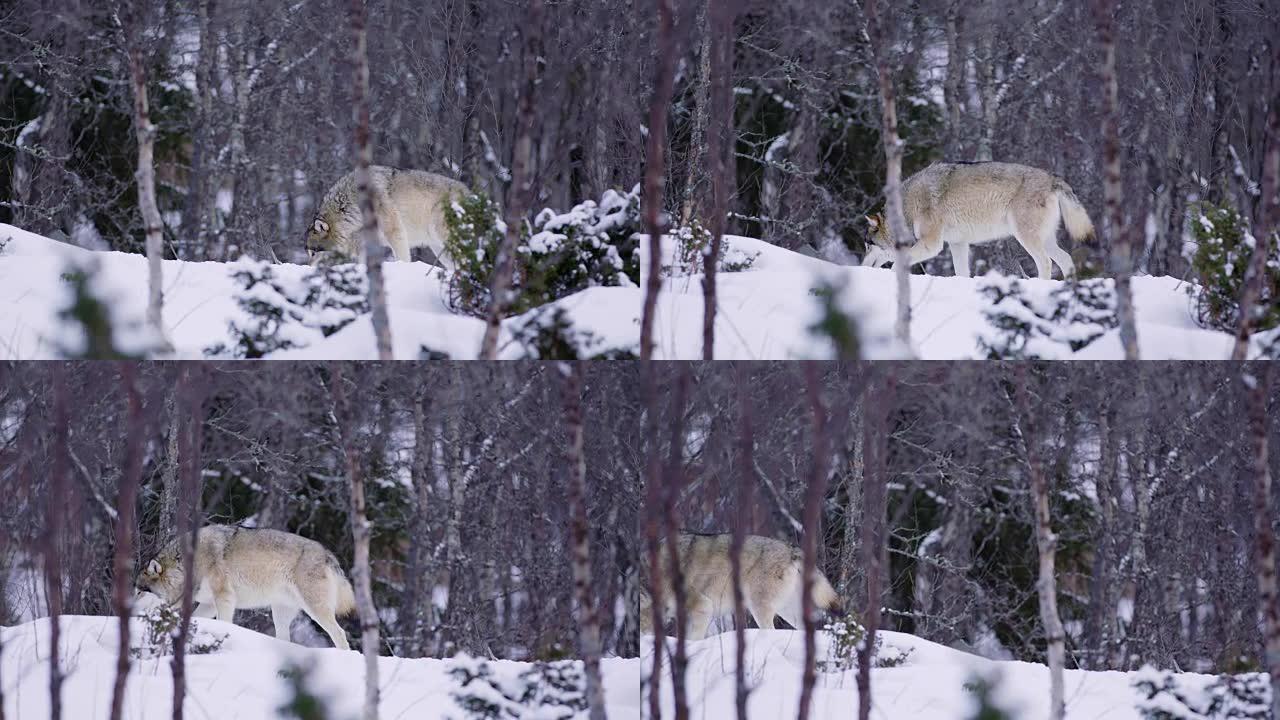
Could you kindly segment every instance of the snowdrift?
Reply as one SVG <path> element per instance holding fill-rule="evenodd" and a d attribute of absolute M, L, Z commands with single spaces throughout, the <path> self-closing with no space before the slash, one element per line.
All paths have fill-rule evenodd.
<path fill-rule="evenodd" d="M 983 279 L 912 275 L 913 348 L 903 348 L 891 338 L 896 304 L 892 270 L 842 266 L 775 247 L 757 239 L 732 236 L 725 239 L 734 257 L 755 257 L 747 270 L 719 274 L 715 357 L 719 359 L 794 359 L 831 357 L 832 347 L 809 330 L 819 317 L 819 303 L 812 290 L 825 283 L 837 289 L 837 304 L 858 322 L 863 354 L 875 360 L 913 355 L 925 359 L 966 359 L 982 357 L 977 338 L 990 327 L 982 312 L 992 304 L 979 292 Z M 68 304 L 67 282 L 61 277 L 74 259 L 97 258 L 101 288 L 118 316 L 137 323 L 144 315 L 147 286 L 146 260 L 141 255 L 83 250 L 0 223 L 0 359 L 44 359 L 58 356 L 59 310 Z M 445 282 L 439 269 L 426 263 L 385 264 L 394 356 L 399 359 L 417 359 L 424 347 L 460 360 L 476 357 L 483 332 L 483 320 L 451 313 L 444 303 Z M 178 358 L 201 358 L 205 348 L 227 339 L 228 320 L 241 315 L 228 263 L 164 261 L 165 319 Z M 1139 343 L 1143 359 L 1226 359 L 1233 341 L 1228 334 L 1199 328 L 1192 319 L 1185 283 L 1174 278 L 1141 276 L 1133 279 Z M 614 350 L 637 352 L 643 293 L 640 287 L 595 287 L 556 301 L 576 330 L 591 334 L 590 354 Z M 701 358 L 702 291 L 700 274 L 665 279 L 657 311 L 655 335 L 657 357 L 667 359 Z M 376 359 L 373 331 L 365 315 L 333 335 L 307 347 L 276 352 L 269 357 L 281 359 Z M 1058 357 L 1065 359 L 1110 359 L 1123 357 L 1117 331 L 1112 330 L 1075 353 L 1064 347 Z M 525 356 L 521 346 L 511 341 L 513 331 L 529 321 L 528 315 L 505 320 L 500 356 L 509 359 Z M 1020 283 L 1031 292 L 1045 293 L 1062 282 L 1024 278 Z M 307 266 L 282 264 L 274 270 L 280 277 L 301 277 Z M 673 249 L 667 246 L 663 265 L 672 265 Z M 1260 352 L 1261 341 L 1256 339 L 1253 354 Z"/>
<path fill-rule="evenodd" d="M 215 620 L 195 619 L 197 631 L 225 637 L 215 653 L 187 656 L 187 716 L 198 718 L 277 718 L 277 709 L 289 696 L 288 684 L 278 673 L 290 664 L 312 666 L 308 688 L 326 700 L 330 718 L 341 720 L 359 717 L 364 694 L 362 655 L 355 651 L 307 648 Z M 63 718 L 104 718 L 110 708 L 118 638 L 116 618 L 69 616 L 62 618 Z M 10 628 L 0 628 L 0 681 L 4 699 L 4 717 L 22 720 L 49 717 L 48 666 L 49 619 L 45 618 Z M 427 720 L 465 716 L 449 696 L 456 684 L 446 674 L 447 660 L 382 657 L 379 661 L 381 694 L 380 717 Z M 134 661 L 127 688 L 124 718 L 169 718 L 173 687 L 168 657 Z M 610 718 L 639 717 L 639 659 L 606 659 L 601 661 L 606 703 Z M 528 664 L 512 661 L 490 661 L 496 672 L 515 674 Z M 135 645 L 142 632 L 141 621 L 135 619 L 131 631 Z"/>
<path fill-rule="evenodd" d="M 907 654 L 901 665 L 873 669 L 871 679 L 872 717 L 896 720 L 952 720 L 972 716 L 975 694 L 965 686 L 981 679 L 994 684 L 994 703 L 1019 720 L 1040 720 L 1048 717 L 1049 679 L 1047 666 L 1025 662 L 988 660 L 901 633 L 881 632 L 880 656 Z M 751 718 L 795 718 L 800 695 L 804 653 L 803 634 L 797 630 L 746 630 L 747 681 L 750 693 L 748 709 Z M 735 718 L 734 690 L 735 638 L 731 631 L 687 645 L 691 663 L 686 677 L 692 717 Z M 1131 685 L 1134 673 L 1067 670 L 1064 678 L 1066 719 L 1071 720 L 1142 720 L 1135 707 L 1136 694 Z M 856 716 L 858 699 L 856 669 L 838 672 L 818 672 L 811 713 L 813 720 L 845 720 Z M 669 665 L 664 657 L 664 717 L 674 716 Z M 653 637 L 642 636 L 643 673 L 647 681 L 652 670 Z M 816 652 L 820 662 L 830 656 L 827 637 L 819 632 Z M 1210 676 L 1187 674 L 1179 679 L 1208 682 Z"/>

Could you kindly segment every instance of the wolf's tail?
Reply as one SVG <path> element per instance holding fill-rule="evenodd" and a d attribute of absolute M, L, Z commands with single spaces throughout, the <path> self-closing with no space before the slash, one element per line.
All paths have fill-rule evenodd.
<path fill-rule="evenodd" d="M 834 616 L 844 616 L 844 610 L 841 602 L 833 587 L 819 570 L 816 574 L 813 590 L 814 605 L 818 608 L 825 610 Z"/>
<path fill-rule="evenodd" d="M 356 603 L 353 586 L 341 570 L 330 566 L 329 570 L 336 585 L 337 593 L 335 605 L 335 616 L 342 617 L 353 614 L 356 609 Z"/>
<path fill-rule="evenodd" d="M 1060 206 L 1062 216 L 1068 232 L 1073 241 L 1079 242 L 1084 241 L 1092 242 L 1096 238 L 1094 226 L 1086 211 L 1079 201 L 1071 187 L 1061 179 L 1055 178 L 1053 187 Z"/>

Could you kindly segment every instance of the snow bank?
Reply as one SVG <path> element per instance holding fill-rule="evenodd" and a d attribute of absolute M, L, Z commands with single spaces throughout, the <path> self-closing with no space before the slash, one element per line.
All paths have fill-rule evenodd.
<path fill-rule="evenodd" d="M 226 637 L 215 653 L 187 657 L 187 716 L 201 718 L 277 718 L 276 710 L 288 696 L 288 685 L 279 672 L 291 664 L 312 666 L 308 688 L 328 700 L 329 716 L 337 720 L 359 717 L 363 694 L 363 658 L 357 651 L 306 648 L 215 620 L 195 620 L 199 630 Z M 105 718 L 110 705 L 116 663 L 117 623 L 116 618 L 69 616 L 61 620 L 64 679 L 64 718 Z M 0 628 L 0 673 L 6 718 L 33 719 L 49 717 L 48 671 L 48 637 L 51 624 L 47 618 L 10 628 Z M 449 695 L 456 685 L 446 674 L 447 660 L 383 657 L 379 661 L 381 692 L 380 717 L 426 720 L 463 716 Z M 173 689 L 168 657 L 134 661 L 126 692 L 124 718 L 168 718 Z M 601 664 L 609 717 L 639 717 L 639 659 L 606 659 Z M 528 664 L 511 661 L 490 661 L 497 672 L 517 672 Z M 135 639 L 142 634 L 139 620 L 131 630 Z"/>
<path fill-rule="evenodd" d="M 837 305 L 858 322 L 864 355 L 878 359 L 906 356 L 908 350 L 892 340 L 895 311 L 895 283 L 892 270 L 841 266 L 778 248 L 756 239 L 730 236 L 726 240 L 735 256 L 756 256 L 748 270 L 719 274 L 715 357 L 719 359 L 790 359 L 831 357 L 832 348 L 808 329 L 819 319 L 819 303 L 812 290 L 824 284 L 835 288 Z M 131 254 L 86 251 L 0 223 L 0 359 L 36 359 L 56 357 L 59 334 L 57 311 L 66 304 L 66 282 L 62 277 L 72 260 L 95 259 L 111 290 L 115 314 L 125 319 L 143 317 L 147 289 L 146 258 Z M 391 262 L 384 265 L 395 358 L 416 360 L 424 347 L 460 359 L 475 358 L 483 333 L 483 320 L 451 313 L 445 305 L 442 271 L 428 264 Z M 200 358 L 204 349 L 226 338 L 227 321 L 239 315 L 230 263 L 164 261 L 165 321 L 179 358 Z M 965 359 L 982 357 L 977 340 L 988 326 L 982 311 L 992 305 L 979 291 L 983 279 L 916 275 L 911 278 L 914 356 L 926 359 Z M 1198 327 L 1192 318 L 1185 284 L 1175 278 L 1141 276 L 1133 279 L 1139 345 L 1144 359 L 1222 359 L 1230 356 L 1230 335 Z M 637 352 L 644 280 L 639 288 L 603 287 L 587 289 L 556 302 L 576 328 L 594 336 L 593 353 L 617 349 Z M 702 291 L 700 274 L 665 279 L 658 304 L 655 330 L 656 356 L 665 359 L 701 358 Z M 308 347 L 278 352 L 270 357 L 294 359 L 374 359 L 376 355 L 369 316 L 362 317 L 337 333 Z M 1113 330 L 1073 354 L 1068 347 L 1060 356 L 1065 359 L 1107 359 L 1123 357 L 1117 331 Z M 500 357 L 519 358 L 523 350 L 510 338 L 535 312 L 505 321 Z M 1024 278 L 1020 283 L 1030 292 L 1045 293 L 1062 282 Z M 281 263 L 273 270 L 281 277 L 299 279 L 309 268 Z M 664 265 L 673 265 L 674 247 L 666 243 Z"/>
<path fill-rule="evenodd" d="M 974 694 L 964 686 L 980 678 L 995 683 L 994 699 L 997 705 L 1021 720 L 1048 718 L 1049 679 L 1047 666 L 1032 663 L 987 660 L 901 633 L 881 632 L 881 652 L 908 652 L 902 665 L 872 670 L 872 717 L 900 720 L 954 720 L 970 715 Z M 799 701 L 804 654 L 803 634 L 796 630 L 746 630 L 750 716 L 765 718 L 795 717 Z M 733 633 L 724 633 L 689 645 L 688 693 L 695 717 L 734 718 L 735 639 Z M 1064 677 L 1067 720 L 1142 720 L 1135 707 L 1136 695 L 1130 684 L 1136 673 L 1067 670 Z M 811 716 L 816 720 L 855 718 L 858 698 L 855 670 L 817 674 Z M 643 675 L 650 674 L 654 646 L 652 636 L 642 636 Z M 664 662 L 664 717 L 670 717 L 673 712 L 668 662 Z M 818 634 L 818 660 L 826 658 L 829 649 L 825 636 Z"/>

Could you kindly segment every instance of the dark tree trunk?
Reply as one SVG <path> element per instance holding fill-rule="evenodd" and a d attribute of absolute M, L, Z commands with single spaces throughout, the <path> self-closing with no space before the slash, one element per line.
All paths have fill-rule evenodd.
<path fill-rule="evenodd" d="M 125 470 L 120 479 L 117 504 L 118 513 L 115 532 L 115 549 L 113 561 L 113 605 L 119 621 L 116 675 L 113 688 L 110 720 L 119 720 L 122 716 L 124 697 L 130 662 L 130 621 L 137 496 L 142 472 L 144 435 L 141 401 L 134 375 L 135 366 L 130 362 L 119 363 L 119 370 L 128 407 L 128 418 L 125 461 Z"/>
<path fill-rule="evenodd" d="M 180 465 L 179 496 L 182 506 L 178 510 L 176 522 L 184 579 L 180 604 L 180 623 L 174 638 L 174 655 L 171 661 L 173 681 L 172 720 L 181 720 L 184 716 L 186 653 L 193 609 L 193 597 L 194 559 L 200 527 L 202 486 L 201 467 L 201 449 L 203 430 L 204 371 L 197 365 L 182 365 L 177 379 L 175 408 L 184 408 L 185 418 L 179 436 L 179 459 Z"/>
<path fill-rule="evenodd" d="M 651 360 L 653 356 L 653 335 L 657 300 L 661 285 L 661 241 L 664 230 L 661 219 L 664 196 L 664 179 L 668 113 L 672 95 L 677 54 L 672 0 L 656 0 L 658 25 L 653 95 L 650 104 L 643 197 L 643 216 L 649 239 L 648 273 L 642 315 L 640 346 L 640 360 Z"/>
<path fill-rule="evenodd" d="M 750 521 L 750 514 L 754 441 L 751 400 L 746 377 L 741 365 L 734 365 L 735 384 L 738 389 L 738 400 L 740 411 L 740 426 L 738 460 L 738 467 L 735 473 L 735 518 L 731 548 L 731 564 L 734 610 L 735 634 L 735 707 L 737 720 L 747 720 L 747 704 L 749 692 L 746 681 L 746 664 L 745 633 L 747 620 L 742 582 L 742 555 L 745 537 Z"/>
<path fill-rule="evenodd" d="M 686 441 L 684 425 L 685 409 L 690 381 L 688 364 L 678 364 L 676 372 L 676 384 L 671 411 L 671 430 L 668 461 L 664 471 L 662 512 L 667 558 L 671 573 L 672 593 L 675 607 L 676 631 L 676 648 L 672 660 L 673 691 L 676 720 L 690 720 L 686 685 L 688 612 L 684 572 L 678 546 L 679 535 L 678 502 L 683 486 L 683 449 Z"/>
<path fill-rule="evenodd" d="M 710 247 L 703 257 L 704 292 L 703 343 L 702 360 L 712 360 L 714 356 L 714 330 L 717 298 L 716 273 L 725 231 L 730 189 L 734 181 L 733 160 L 734 127 L 732 90 L 733 58 L 733 32 L 739 0 L 708 0 L 708 15 L 706 25 L 710 39 L 703 42 L 703 53 L 710 55 L 706 65 L 710 76 L 709 101 L 711 105 L 710 122 L 706 127 L 704 146 L 710 164 L 712 197 L 708 228 L 711 234 Z"/>
<path fill-rule="evenodd" d="M 64 365 L 57 364 L 53 377 L 53 446 L 55 450 L 48 489 L 46 508 L 46 532 L 43 544 L 43 562 L 45 574 L 45 589 L 50 621 L 49 644 L 49 666 L 50 720 L 60 720 L 62 716 L 62 688 L 63 676 L 59 644 L 61 639 L 60 622 L 63 601 L 62 562 L 59 544 L 63 534 L 63 516 L 67 503 L 67 452 L 69 435 L 66 378 Z"/>
<path fill-rule="evenodd" d="M 894 368 L 890 367 L 882 380 L 882 387 L 873 389 L 865 395 L 864 407 L 864 461 L 865 473 L 863 481 L 864 513 L 862 528 L 862 545 L 866 579 L 866 609 L 864 613 L 865 639 L 858 653 L 859 664 L 857 682 L 859 703 L 858 712 L 859 720 L 869 720 L 871 707 L 871 670 L 874 659 L 875 635 L 880 625 L 882 585 L 886 550 L 885 522 L 888 467 L 889 418 L 896 401 L 896 380 Z"/>
<path fill-rule="evenodd" d="M 485 331 L 480 352 L 480 359 L 491 360 L 496 358 L 501 319 L 508 304 L 507 296 L 513 281 L 517 247 L 526 212 L 533 201 L 535 130 L 535 101 L 538 91 L 538 59 L 542 44 L 543 0 L 529 0 L 525 26 L 524 81 L 517 106 L 517 125 L 512 164 L 512 182 L 505 214 L 506 231 L 496 258 Z"/>
<path fill-rule="evenodd" d="M 819 539 L 822 535 L 821 523 L 822 505 L 826 492 L 829 459 L 827 411 L 822 402 L 818 366 L 813 363 L 804 363 L 804 381 L 812 418 L 813 447 L 812 454 L 812 473 L 805 491 L 803 523 L 802 562 L 803 568 L 801 602 L 804 643 L 805 648 L 798 720 L 809 719 L 816 672 L 816 622 L 813 596 Z"/>
<path fill-rule="evenodd" d="M 383 252 L 379 239 L 380 231 L 374 205 L 370 167 L 372 163 L 372 152 L 370 144 L 369 81 L 366 23 L 364 0 L 350 0 L 348 12 L 353 38 L 352 60 L 354 95 L 352 105 L 354 120 L 353 153 L 355 157 L 355 178 L 363 222 L 360 232 L 361 244 L 365 248 L 371 321 L 376 341 L 379 360 L 392 360 L 392 347 L 382 266 Z"/>

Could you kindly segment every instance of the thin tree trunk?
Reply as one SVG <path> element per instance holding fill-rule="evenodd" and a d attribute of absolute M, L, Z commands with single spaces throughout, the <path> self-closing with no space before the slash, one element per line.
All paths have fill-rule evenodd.
<path fill-rule="evenodd" d="M 186 653 L 193 608 L 194 550 L 198 545 L 200 522 L 202 489 L 200 460 L 203 420 L 203 372 L 198 366 L 182 365 L 175 392 L 177 397 L 176 406 L 180 408 L 185 404 L 186 420 L 179 436 L 180 480 L 179 495 L 185 505 L 177 514 L 176 523 L 184 576 L 180 609 L 180 623 L 174 638 L 174 655 L 171 661 L 173 681 L 172 720 L 182 720 L 184 716 Z"/>
<path fill-rule="evenodd" d="M 869 720 L 871 709 L 871 671 L 874 658 L 875 636 L 880 624 L 882 585 L 885 550 L 885 538 L 888 442 L 889 438 L 888 419 L 895 403 L 896 389 L 895 371 L 890 367 L 883 378 L 882 387 L 867 393 L 863 405 L 864 453 L 862 547 L 866 579 L 866 608 L 864 612 L 865 638 L 858 652 L 858 720 Z"/>
<path fill-rule="evenodd" d="M 908 229 L 903 210 L 901 187 L 903 144 L 898 137 L 894 81 L 888 55 L 892 52 L 885 20 L 880 15 L 879 0 L 866 0 L 865 9 L 868 31 L 876 61 L 882 110 L 882 141 L 886 159 L 885 212 L 891 235 L 894 239 L 896 252 L 894 266 L 896 285 L 897 311 L 895 323 L 895 335 L 905 348 L 911 347 L 910 270 L 907 251 L 913 244 L 914 236 Z"/>
<path fill-rule="evenodd" d="M 601 639 L 599 617 L 591 590 L 591 572 L 586 495 L 586 472 L 581 394 L 583 390 L 582 367 L 580 363 L 572 363 L 567 369 L 563 391 L 565 420 L 569 435 L 568 461 L 570 466 L 568 477 L 568 497 L 570 508 L 572 544 L 572 570 L 576 599 L 580 609 L 579 651 L 582 655 L 586 680 L 586 692 L 590 720 L 605 720 L 606 716 L 600 672 Z"/>
<path fill-rule="evenodd" d="M 1133 271 L 1131 238 L 1126 229 L 1123 204 L 1119 131 L 1119 111 L 1114 20 L 1114 0 L 1092 0 L 1099 41 L 1102 52 L 1101 78 L 1104 88 L 1103 150 L 1104 174 L 1104 197 L 1109 223 L 1110 242 L 1108 252 L 1110 273 L 1114 276 L 1117 299 L 1117 312 L 1120 325 L 1120 337 L 1126 360 L 1139 359 L 1139 350 L 1134 307 L 1130 280 Z"/>
<path fill-rule="evenodd" d="M 206 220 L 204 214 L 206 187 L 206 164 L 210 141 L 211 106 L 214 62 L 216 51 L 210 18 L 217 8 L 214 0 L 199 0 L 197 18 L 200 42 L 195 76 L 196 82 L 196 121 L 192 129 L 192 155 L 188 178 L 187 195 L 182 223 L 185 243 L 197 253 L 202 253 L 206 259 L 213 259 L 213 248 L 205 246 Z"/>
<path fill-rule="evenodd" d="M 659 426 L 657 414 L 658 406 L 655 364 L 642 367 L 643 393 L 645 408 L 644 438 L 647 446 L 646 453 L 645 546 L 646 564 L 649 569 L 651 618 L 654 635 L 654 653 L 649 683 L 649 717 L 656 720 L 661 717 L 661 695 L 662 659 L 667 646 L 664 620 L 665 596 L 665 573 L 661 572 L 660 541 L 665 532 L 662 526 L 662 512 L 664 479 L 659 458 Z"/>
<path fill-rule="evenodd" d="M 673 694 L 675 709 L 675 720 L 690 720 L 686 686 L 688 610 L 683 566 L 678 547 L 678 501 L 683 485 L 683 450 L 685 443 L 684 417 L 689 385 L 689 365 L 679 364 L 676 371 L 676 384 L 673 401 L 668 463 L 664 470 L 662 514 L 668 563 L 670 568 L 676 623 L 676 649 L 672 659 Z"/>
<path fill-rule="evenodd" d="M 353 103 L 354 127 L 353 148 L 356 182 L 363 223 L 360 229 L 361 243 L 365 249 L 371 322 L 375 336 L 379 360 L 393 360 L 384 278 L 382 269 L 383 251 L 379 241 L 380 230 L 375 210 L 370 169 L 372 162 L 372 152 L 370 144 L 369 71 L 364 0 L 350 0 L 348 13 L 353 35 L 352 63 L 354 92 Z"/>
<path fill-rule="evenodd" d="M 1062 720 L 1064 713 L 1064 696 L 1063 673 L 1065 650 L 1065 635 L 1057 607 L 1055 574 L 1055 555 L 1057 539 L 1051 528 L 1050 492 L 1037 445 L 1038 440 L 1028 385 L 1026 364 L 1015 364 L 1015 386 L 1019 416 L 1018 434 L 1022 437 L 1035 506 L 1037 547 L 1039 563 L 1037 586 L 1041 619 L 1046 637 L 1050 686 L 1049 720 Z"/>
<path fill-rule="evenodd" d="M 424 547 L 429 545 L 427 514 L 432 484 L 429 471 L 434 443 L 427 429 L 426 415 L 432 396 L 423 386 L 419 385 L 413 399 L 413 423 L 415 440 L 412 473 L 414 493 L 414 513 L 410 530 L 410 543 L 406 583 L 407 589 L 404 605 L 401 612 L 409 619 L 409 625 L 404 631 L 408 636 L 408 653 L 410 657 L 422 657 L 424 650 L 425 613 L 431 612 L 431 604 L 422 602 L 421 598 L 430 595 L 423 590 L 430 586 L 424 577 L 425 571 L 423 559 Z"/>
<path fill-rule="evenodd" d="M 335 363 L 330 366 L 331 384 L 334 406 L 334 413 L 347 472 L 351 522 L 354 550 L 352 573 L 355 587 L 356 602 L 361 628 L 361 644 L 365 662 L 365 697 L 362 716 L 364 720 L 377 720 L 379 700 L 378 672 L 379 626 L 377 613 L 372 594 L 370 568 L 370 540 L 371 528 L 367 517 L 364 480 L 360 467 L 361 462 L 360 451 L 354 436 L 353 418 L 348 405 L 341 364 Z"/>
<path fill-rule="evenodd" d="M 110 719 L 118 720 L 122 717 L 124 697 L 130 662 L 130 627 L 135 519 L 138 489 L 142 473 L 144 433 L 141 409 L 141 401 L 135 379 L 134 364 L 126 362 L 119 364 L 119 369 L 128 407 L 128 437 L 126 443 L 125 470 L 120 479 L 117 504 L 118 513 L 115 532 L 115 548 L 113 564 L 113 604 L 119 621 L 116 676 L 113 688 Z"/>
<path fill-rule="evenodd" d="M 1268 457 L 1268 420 L 1266 405 L 1269 392 L 1270 363 L 1261 363 L 1245 369 L 1247 409 L 1250 424 L 1251 458 L 1250 472 L 1253 476 L 1255 533 L 1259 610 L 1264 622 L 1265 669 L 1269 672 L 1271 680 L 1271 717 L 1280 719 L 1280 594 L 1277 590 L 1275 540 L 1272 518 L 1270 467 Z"/>
<path fill-rule="evenodd" d="M 513 282 L 516 250 L 526 213 L 533 200 L 533 178 L 535 110 L 534 105 L 538 89 L 538 60 L 542 43 L 543 0 L 529 0 L 525 25 L 524 80 L 517 106 L 517 125 L 512 163 L 512 182 L 505 215 L 506 230 L 496 258 L 485 331 L 480 351 L 480 359 L 491 360 L 496 358 L 501 319 L 508 304 L 508 294 Z"/>
<path fill-rule="evenodd" d="M 649 239 L 648 271 L 642 314 L 640 346 L 640 360 L 652 360 L 654 351 L 653 336 L 657 300 L 661 286 L 662 223 L 661 214 L 663 202 L 668 110 L 671 103 L 677 54 L 672 0 L 656 0 L 658 25 L 653 94 L 650 104 L 643 197 L 643 216 Z"/>
<path fill-rule="evenodd" d="M 1261 303 L 1262 288 L 1272 236 L 1280 230 L 1280 96 L 1280 42 L 1273 38 L 1271 42 L 1271 68 L 1272 86 L 1264 144 L 1266 148 L 1263 163 L 1262 195 L 1255 225 L 1257 229 L 1255 246 L 1247 270 L 1239 304 L 1240 319 L 1231 360 L 1245 360 L 1254 324 L 1266 310 Z"/>
<path fill-rule="evenodd" d="M 49 647 L 49 666 L 50 720 L 62 720 L 62 690 L 63 674 L 60 662 L 60 622 L 63 594 L 61 558 L 59 544 L 63 534 L 62 522 L 67 502 L 67 466 L 66 462 L 69 435 L 66 379 L 64 366 L 57 364 L 53 376 L 53 419 L 52 438 L 54 451 L 46 507 L 46 531 L 43 544 L 43 562 L 45 574 L 45 590 L 50 620 Z"/>
<path fill-rule="evenodd" d="M 162 321 L 162 255 L 163 251 L 162 240 L 163 225 L 156 199 L 155 184 L 154 151 L 155 127 L 150 121 L 147 91 L 147 76 L 142 54 L 140 9 L 135 6 L 126 26 L 128 59 L 133 95 L 133 122 L 138 149 L 138 156 L 135 174 L 139 207 L 144 224 L 149 286 L 147 313 L 147 320 L 157 339 L 166 350 L 171 349 Z"/>
<path fill-rule="evenodd" d="M 798 720 L 808 720 L 816 674 L 816 621 L 814 609 L 813 588 L 815 582 L 818 542 L 821 535 L 821 511 L 826 492 L 829 459 L 827 411 L 822 402 L 818 367 L 813 363 L 804 363 L 805 388 L 811 410 L 813 439 L 812 475 L 806 488 L 803 513 L 802 564 L 803 569 L 801 603 L 804 644 L 804 658 Z"/>
<path fill-rule="evenodd" d="M 734 372 L 740 410 L 739 465 L 736 472 L 735 495 L 735 519 L 731 544 L 731 564 L 734 610 L 735 634 L 735 707 L 738 720 L 747 720 L 747 704 L 749 692 L 746 681 L 746 665 L 745 633 L 747 620 L 742 582 L 742 554 L 750 518 L 750 510 L 754 441 L 751 400 L 747 379 L 741 365 L 735 365 Z"/>
<path fill-rule="evenodd" d="M 733 155 L 732 150 L 734 134 L 733 101 L 731 84 L 733 68 L 733 28 L 739 7 L 738 0 L 709 0 L 707 27 L 711 39 L 704 41 L 703 51 L 710 56 L 707 61 L 710 83 L 711 122 L 705 126 L 707 135 L 704 145 L 709 158 L 712 197 L 709 227 L 711 234 L 710 246 L 703 256 L 704 278 L 703 360 L 711 360 L 714 356 L 714 330 L 717 298 L 716 273 L 726 226 L 728 197 L 733 181 Z"/>
<path fill-rule="evenodd" d="M 947 157 L 958 160 L 962 153 L 962 84 L 966 59 L 963 54 L 960 38 L 963 22 L 959 0 L 953 0 L 948 6 L 946 14 L 946 31 L 947 63 L 944 87 L 944 100 L 947 110 L 948 121 L 947 136 Z"/>

